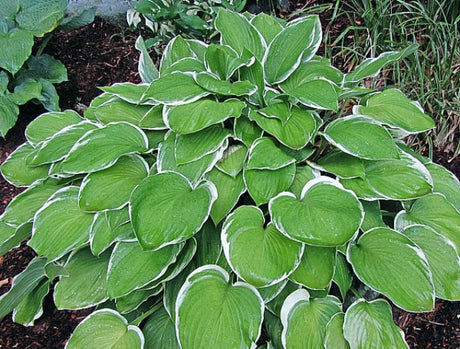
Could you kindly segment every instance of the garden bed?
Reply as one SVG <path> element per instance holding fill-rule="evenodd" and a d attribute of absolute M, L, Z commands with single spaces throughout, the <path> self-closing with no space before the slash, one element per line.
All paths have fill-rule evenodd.
<path fill-rule="evenodd" d="M 45 50 L 64 63 L 68 70 L 69 81 L 57 86 L 60 99 L 60 104 L 63 109 L 73 109 L 81 112 L 100 91 L 97 87 L 128 81 L 136 83 L 141 81 L 137 71 L 137 52 L 134 48 L 135 34 L 97 19 L 95 22 L 83 28 L 70 32 L 58 32 Z M 53 305 L 52 299 L 48 298 L 45 303 L 44 316 L 37 321 L 35 327 L 25 327 L 11 322 L 10 315 L 0 321 L 0 348 L 62 348 L 75 327 L 90 311 L 57 311 Z M 460 344 L 460 303 L 438 300 L 434 312 L 417 314 L 409 313 L 393 308 L 395 322 L 406 332 L 406 339 L 411 348 L 458 348 Z M 31 249 L 24 245 L 0 258 L 0 295 L 10 288 L 13 277 L 23 270 L 34 255 Z M 24 132 L 26 125 L 35 117 L 45 111 L 39 107 L 29 105 L 22 109 L 18 124 L 8 133 L 6 140 L 0 140 L 0 164 L 18 146 L 25 141 Z M 433 161 L 440 163 L 460 177 L 460 160 L 458 156 L 448 163 L 449 155 L 441 149 L 437 149 Z M 8 202 L 21 191 L 0 178 L 0 214 L 4 209 Z M 336 28 L 338 34 L 343 28 Z"/>

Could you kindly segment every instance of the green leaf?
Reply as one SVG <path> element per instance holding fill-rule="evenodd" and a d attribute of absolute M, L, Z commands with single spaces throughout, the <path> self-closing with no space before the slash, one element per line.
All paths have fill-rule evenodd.
<path fill-rule="evenodd" d="M 296 173 L 293 182 L 289 188 L 288 191 L 292 193 L 297 197 L 301 197 L 301 194 L 304 187 L 309 181 L 315 178 L 320 176 L 320 172 L 315 170 L 309 166 L 296 166 Z"/>
<path fill-rule="evenodd" d="M 395 51 L 385 52 L 375 58 L 369 58 L 363 61 L 354 71 L 350 73 L 345 76 L 345 82 L 357 82 L 367 77 L 372 77 L 376 76 L 379 72 L 381 68 L 388 64 L 399 60 L 413 53 L 418 48 L 418 44 L 414 44 L 400 51 Z"/>
<path fill-rule="evenodd" d="M 219 169 L 215 168 L 206 174 L 206 179 L 210 181 L 215 185 L 217 192 L 217 198 L 212 205 L 210 215 L 214 223 L 217 224 L 229 213 L 236 204 L 241 196 L 246 190 L 246 185 L 245 185 L 242 172 L 235 177 L 232 177 L 222 172 Z"/>
<path fill-rule="evenodd" d="M 433 181 L 433 192 L 443 194 L 450 203 L 460 212 L 460 182 L 454 174 L 443 167 L 439 165 L 432 163 L 428 163 L 424 165 L 429 171 Z"/>
<path fill-rule="evenodd" d="M 248 151 L 247 147 L 242 144 L 235 144 L 228 147 L 223 154 L 222 158 L 217 162 L 216 167 L 218 169 L 224 173 L 230 176 L 235 178 L 243 169 L 245 159 Z"/>
<path fill-rule="evenodd" d="M 375 290 L 385 295 L 396 305 L 404 310 L 414 312 L 431 311 L 434 306 L 434 289 L 432 277 L 428 264 L 421 249 L 413 242 L 405 236 L 389 228 L 375 228 L 361 235 L 356 244 L 350 244 L 347 251 L 347 259 L 352 265 L 355 273 L 360 280 Z"/>
<path fill-rule="evenodd" d="M 71 254 L 69 258 L 64 266 L 68 273 L 68 276 L 62 276 L 55 286 L 53 295 L 55 304 L 58 309 L 80 309 L 97 305 L 108 299 L 107 288 L 107 272 L 109 261 L 110 253 L 105 253 L 97 257 L 92 254 L 89 248 L 83 248 Z"/>
<path fill-rule="evenodd" d="M 417 133 L 429 130 L 435 126 L 434 121 L 427 115 L 423 111 L 419 105 L 406 97 L 400 90 L 393 89 L 389 89 L 382 92 L 372 95 L 366 102 L 365 106 L 358 105 L 353 108 L 353 113 L 357 115 L 362 115 L 373 119 L 380 123 L 394 128 L 401 129 L 408 133 Z"/>
<path fill-rule="evenodd" d="M 158 78 L 159 74 L 157 69 L 152 60 L 150 56 L 142 36 L 139 36 L 136 40 L 135 44 L 135 48 L 140 51 L 138 67 L 139 74 L 141 78 L 143 83 L 150 83 Z"/>
<path fill-rule="evenodd" d="M 130 201 L 130 215 L 136 235 L 141 245 L 147 249 L 158 249 L 164 246 L 186 240 L 199 231 L 209 215 L 212 203 L 217 199 L 215 186 L 211 182 L 203 181 L 192 187 L 189 181 L 182 175 L 172 172 L 165 172 L 147 178 L 133 191 Z M 191 201 L 194 205 L 190 206 Z"/>
<path fill-rule="evenodd" d="M 269 224 L 264 228 L 265 219 L 262 212 L 259 208 L 252 206 L 239 206 L 232 214 L 227 217 L 222 229 L 222 240 L 223 250 L 229 264 L 238 276 L 250 284 L 256 287 L 263 287 L 275 284 L 283 280 L 299 265 L 303 250 L 303 244 L 294 241 L 284 236 L 271 224 Z M 254 249 L 255 245 L 259 247 Z"/>
<path fill-rule="evenodd" d="M 139 126 L 142 120 L 150 113 L 158 108 L 147 105 L 140 105 L 129 102 L 124 99 L 117 96 L 113 96 L 102 103 L 92 104 L 89 109 L 92 114 L 93 118 L 97 119 L 100 123 L 105 124 L 112 122 L 125 121 L 135 125 Z"/>
<path fill-rule="evenodd" d="M 92 313 L 81 322 L 77 327 L 70 338 L 65 347 L 66 349 L 95 348 L 103 348 L 120 349 L 124 348 L 129 349 L 140 349 L 144 347 L 144 337 L 141 331 L 138 327 L 128 324 L 127 320 L 117 312 L 111 309 L 101 309 Z"/>
<path fill-rule="evenodd" d="M 289 165 L 295 162 L 295 159 L 291 157 L 286 154 L 278 147 L 273 139 L 268 137 L 263 137 L 258 139 L 254 142 L 249 150 L 247 163 L 245 169 L 250 170 L 275 170 L 280 169 Z"/>
<path fill-rule="evenodd" d="M 208 154 L 215 152 L 220 148 L 221 148 L 231 135 L 229 130 L 225 129 L 222 125 L 217 124 L 192 134 L 183 134 L 176 135 L 175 147 L 176 163 L 178 164 L 182 164 L 197 160 Z"/>
<path fill-rule="evenodd" d="M 15 276 L 13 283 L 9 291 L 0 297 L 0 318 L 4 318 L 9 313 L 24 299 L 26 298 L 45 277 L 44 269 L 47 262 L 46 258 L 34 258 L 29 264 L 23 272 Z"/>
<path fill-rule="evenodd" d="M 321 170 L 331 173 L 341 178 L 353 178 L 358 177 L 363 178 L 365 175 L 364 165 L 360 159 L 343 152 L 339 151 L 332 151 L 319 159 L 317 164 L 311 164 L 312 166 L 317 167 Z"/>
<path fill-rule="evenodd" d="M 456 247 L 457 251 L 460 251 L 460 214 L 446 199 L 442 194 L 433 193 L 435 194 L 429 194 L 416 200 L 407 211 L 401 211 L 397 216 L 395 220 L 395 226 L 399 230 L 409 225 L 416 224 L 426 225 L 434 229 L 435 231 L 453 242 Z"/>
<path fill-rule="evenodd" d="M 82 245 L 88 242 L 90 229 L 94 216 L 80 210 L 78 206 L 78 187 L 70 186 L 61 189 L 51 196 L 35 215 L 33 224 L 32 237 L 28 244 L 40 255 L 47 257 L 50 261 L 58 259 L 73 249 Z"/>
<path fill-rule="evenodd" d="M 72 110 L 68 110 L 61 112 L 50 112 L 42 114 L 29 123 L 25 131 L 25 134 L 28 141 L 34 146 L 47 139 L 52 137 L 56 133 L 68 126 L 79 123 L 84 120 L 79 114 Z"/>
<path fill-rule="evenodd" d="M 27 158 L 33 151 L 33 147 L 28 143 L 24 143 L 16 149 L 3 163 L 0 167 L 1 172 L 4 178 L 10 183 L 18 187 L 25 186 L 29 186 L 39 180 L 44 179 L 48 176 L 48 172 L 49 166 L 45 165 L 36 167 L 27 166 Z"/>
<path fill-rule="evenodd" d="M 274 37 L 282 31 L 283 27 L 277 18 L 269 15 L 263 12 L 261 12 L 251 19 L 250 22 L 261 34 L 264 39 L 266 44 L 270 44 Z"/>
<path fill-rule="evenodd" d="M 364 209 L 365 215 L 364 221 L 361 226 L 361 231 L 366 231 L 376 227 L 385 227 L 387 226 L 383 220 L 382 213 L 380 207 L 380 201 L 364 201 L 363 199 L 362 204 Z"/>
<path fill-rule="evenodd" d="M 344 318 L 345 314 L 343 313 L 336 313 L 331 319 L 327 325 L 326 330 L 324 345 L 325 349 L 350 349 L 350 347 L 344 336 L 343 331 Z"/>
<path fill-rule="evenodd" d="M 198 266 L 202 266 L 208 264 L 216 264 L 216 263 L 221 255 L 222 250 L 221 241 L 221 231 L 220 226 L 216 227 L 209 219 L 204 225 L 200 231 L 194 236 L 197 241 L 197 249 L 192 263 L 196 264 Z"/>
<path fill-rule="evenodd" d="M 332 280 L 335 271 L 336 249 L 328 247 L 319 247 L 306 245 L 299 265 L 289 277 L 289 279 L 311 289 L 321 290 L 329 286 Z"/>
<path fill-rule="evenodd" d="M 17 105 L 8 97 L 0 93 L 0 137 L 6 138 L 5 137 L 7 133 L 15 124 L 17 120 L 19 113 L 19 109 Z"/>
<path fill-rule="evenodd" d="M 89 131 L 97 129 L 97 125 L 89 121 L 83 121 L 66 127 L 56 133 L 51 137 L 40 143 L 37 146 L 27 159 L 28 166 L 36 166 L 54 162 L 61 160 L 68 154 L 74 144 Z"/>
<path fill-rule="evenodd" d="M 136 84 L 128 82 L 122 83 L 115 83 L 110 86 L 108 86 L 98 88 L 105 92 L 113 95 L 129 103 L 138 104 L 141 100 L 149 85 L 145 83 Z"/>
<path fill-rule="evenodd" d="M 241 141 L 249 148 L 254 141 L 262 136 L 263 131 L 256 123 L 251 121 L 245 116 L 240 117 L 235 119 L 234 126 L 234 133 L 236 138 Z"/>
<path fill-rule="evenodd" d="M 21 8 L 15 18 L 16 21 L 20 27 L 26 30 L 34 32 L 34 35 L 41 36 L 46 33 L 53 30 L 64 16 L 67 5 L 67 0 L 20 0 Z"/>
<path fill-rule="evenodd" d="M 291 193 L 285 192 L 278 195 L 270 201 L 269 206 L 270 215 L 275 226 L 286 235 L 295 240 L 318 246 L 339 246 L 352 239 L 358 231 L 363 218 L 362 206 L 352 191 L 346 190 L 337 182 L 328 177 L 319 177 L 308 182 L 303 189 L 299 200 Z"/>
<path fill-rule="evenodd" d="M 146 251 L 142 249 L 138 242 L 119 242 L 114 248 L 110 257 L 107 279 L 107 284 L 108 294 L 111 299 L 123 296 L 134 290 L 138 289 L 161 277 L 166 271 L 169 265 L 175 262 L 177 256 L 184 246 L 184 243 L 171 245 L 155 250 Z"/>
<path fill-rule="evenodd" d="M 433 281 L 435 287 L 436 297 L 453 301 L 460 301 L 460 258 L 455 247 L 452 242 L 443 236 L 437 233 L 431 228 L 421 225 L 413 225 L 404 229 L 402 233 L 420 247 L 426 257 L 433 276 Z"/>
<path fill-rule="evenodd" d="M 306 16 L 290 22 L 271 42 L 265 54 L 263 63 L 264 67 L 266 81 L 270 84 L 274 84 L 279 83 L 287 79 L 292 72 L 300 65 L 301 61 L 313 56 L 318 49 L 321 41 L 322 35 L 319 18 L 316 14 L 315 16 Z"/>
<path fill-rule="evenodd" d="M 0 47 L 2 48 L 0 51 L 0 67 L 8 71 L 12 74 L 16 74 L 26 61 L 31 55 L 34 42 L 34 38 L 31 32 L 27 30 L 17 29 L 7 34 L 1 33 L 0 36 Z"/>
<path fill-rule="evenodd" d="M 150 285 L 145 286 L 145 289 L 143 288 L 135 290 L 126 295 L 116 299 L 116 308 L 120 313 L 125 314 L 131 315 L 130 312 L 136 313 L 140 313 L 139 308 L 145 309 L 143 306 L 151 302 L 147 302 L 150 298 L 156 296 L 163 290 L 163 286 L 161 283 L 160 285 L 152 288 Z"/>
<path fill-rule="evenodd" d="M 253 25 L 241 14 L 220 8 L 215 21 L 215 26 L 221 35 L 221 44 L 226 44 L 233 48 L 241 57 L 246 49 L 260 61 L 262 60 L 266 48 L 261 35 Z"/>
<path fill-rule="evenodd" d="M 39 81 L 42 86 L 41 95 L 37 99 L 43 106 L 46 110 L 51 111 L 60 111 L 59 102 L 59 96 L 55 87 L 52 83 L 45 79 L 39 77 Z"/>
<path fill-rule="evenodd" d="M 240 67 L 238 71 L 241 80 L 245 81 L 249 81 L 254 84 L 257 88 L 257 92 L 249 96 L 249 101 L 256 105 L 260 106 L 264 105 L 264 101 L 265 83 L 264 76 L 263 67 L 259 61 L 255 60 L 253 64 L 249 66 L 244 66 Z"/>
<path fill-rule="evenodd" d="M 142 102 L 145 103 L 149 102 L 160 103 L 167 105 L 181 105 L 190 103 L 196 101 L 205 96 L 210 94 L 210 93 L 198 85 L 191 74 L 179 72 L 174 72 L 163 76 L 152 82 L 145 93 Z"/>
<path fill-rule="evenodd" d="M 25 74 L 31 76 L 36 79 L 42 79 L 46 80 L 50 83 L 57 84 L 68 80 L 67 71 L 66 67 L 62 62 L 47 54 L 42 54 L 38 56 L 31 56 L 26 63 L 28 69 Z"/>
<path fill-rule="evenodd" d="M 175 62 L 162 73 L 166 75 L 174 72 L 193 73 L 197 73 L 205 71 L 206 69 L 203 63 L 202 62 L 195 58 L 183 58 Z"/>
<path fill-rule="evenodd" d="M 310 299 L 308 292 L 304 289 L 300 289 L 290 294 L 286 299 L 281 310 L 281 321 L 283 326 L 282 341 L 284 348 L 319 348 L 323 347 L 326 334 L 326 327 L 331 318 L 337 313 L 341 312 L 341 305 L 338 299 L 332 295 L 325 298 Z"/>
<path fill-rule="evenodd" d="M 18 105 L 24 105 L 29 101 L 35 98 L 40 98 L 42 90 L 42 85 L 36 80 L 32 79 L 28 79 L 21 82 L 14 87 L 14 93 L 9 94 L 9 99 Z"/>
<path fill-rule="evenodd" d="M 15 308 L 13 312 L 13 322 L 21 324 L 25 326 L 33 326 L 35 320 L 39 318 L 43 313 L 43 304 L 45 296 L 49 293 L 49 289 L 51 282 L 46 279 L 42 279 L 32 292 L 29 293 Z"/>
<path fill-rule="evenodd" d="M 222 122 L 231 117 L 237 118 L 240 116 L 245 105 L 242 101 L 235 99 L 229 99 L 223 102 L 218 102 L 211 99 L 202 99 L 198 101 L 184 105 L 166 107 L 164 111 L 164 120 L 167 126 L 174 131 L 180 134 L 185 133 L 193 133 L 206 128 L 208 126 Z"/>
<path fill-rule="evenodd" d="M 295 164 L 293 163 L 275 170 L 268 169 L 262 170 L 258 169 L 250 170 L 245 169 L 243 173 L 246 186 L 251 197 L 258 206 L 265 203 L 269 202 L 269 200 L 290 187 L 293 182 L 295 175 Z"/>
<path fill-rule="evenodd" d="M 128 155 L 120 157 L 114 165 L 104 170 L 88 174 L 82 182 L 79 194 L 79 205 L 82 210 L 87 211 L 99 211 L 107 209 L 114 209 L 124 206 L 129 200 L 132 191 L 142 180 L 148 176 L 149 169 L 148 165 L 143 158 L 138 155 Z"/>
<path fill-rule="evenodd" d="M 142 329 L 146 341 L 144 349 L 157 349 L 159 348 L 180 349 L 176 338 L 175 326 L 174 322 L 166 311 L 164 307 L 160 306 L 155 312 L 150 315 Z"/>
<path fill-rule="evenodd" d="M 226 80 L 232 76 L 236 69 L 240 68 L 243 65 L 248 63 L 239 58 L 237 53 L 229 46 L 212 44 L 208 46 L 206 51 L 205 58 L 205 63 L 208 70 L 222 80 Z"/>
<path fill-rule="evenodd" d="M 352 285 L 353 279 L 353 275 L 350 267 L 346 260 L 346 259 L 342 253 L 337 252 L 336 257 L 336 262 L 333 279 L 334 283 L 338 286 L 343 300 L 345 300 L 347 293 L 350 289 Z"/>
<path fill-rule="evenodd" d="M 188 42 L 184 40 L 181 36 L 176 36 L 169 42 L 165 49 L 161 60 L 160 69 L 161 75 L 164 76 L 167 69 L 171 67 L 174 63 L 182 59 L 186 58 L 190 58 L 194 57 L 190 46 Z"/>
<path fill-rule="evenodd" d="M 230 82 L 225 80 L 221 80 L 209 73 L 202 72 L 195 75 L 195 79 L 198 84 L 203 88 L 213 93 L 218 95 L 229 96 L 238 96 L 249 95 L 253 94 L 257 90 L 256 86 L 252 83 L 248 81 L 244 81 Z"/>
<path fill-rule="evenodd" d="M 300 289 L 301 289 L 301 286 L 293 282 L 289 281 L 288 280 L 284 287 L 278 294 L 278 295 L 267 303 L 266 302 L 266 307 L 270 312 L 278 317 L 280 317 L 281 311 L 283 304 L 286 299 L 291 293 Z"/>
<path fill-rule="evenodd" d="M 21 226 L 22 224 L 32 222 L 34 215 L 38 209 L 40 209 L 50 196 L 56 192 L 61 186 L 51 181 L 46 181 L 44 182 L 38 182 L 13 198 L 13 199 L 6 208 L 1 218 L 2 221 L 12 226 L 17 227 Z"/>
<path fill-rule="evenodd" d="M 224 150 L 228 143 L 225 141 L 221 148 L 216 150 L 216 151 L 204 156 L 197 160 L 192 161 L 185 164 L 177 164 L 175 150 L 175 141 L 176 135 L 172 132 L 167 135 L 165 140 L 158 146 L 158 156 L 156 164 L 158 168 L 158 173 L 169 171 L 180 173 L 190 180 L 192 184 L 195 184 L 202 179 L 203 175 L 211 170 L 215 164 L 221 157 Z"/>
<path fill-rule="evenodd" d="M 88 132 L 75 143 L 68 155 L 63 161 L 60 170 L 64 173 L 72 174 L 98 171 L 110 167 L 123 155 L 146 152 L 148 148 L 148 141 L 143 131 L 134 125 L 124 122 L 118 122 L 109 124 L 103 127 Z"/>
<path fill-rule="evenodd" d="M 315 134 L 318 126 L 312 112 L 303 110 L 294 106 L 290 111 L 288 120 L 284 122 L 277 117 L 265 117 L 261 112 L 266 113 L 268 109 L 273 109 L 269 107 L 258 111 L 250 110 L 249 118 L 257 123 L 261 128 L 275 137 L 283 144 L 293 149 L 300 149 L 304 147 L 308 144 Z"/>
<path fill-rule="evenodd" d="M 370 160 L 393 159 L 398 159 L 400 151 L 391 136 L 386 129 L 379 125 L 375 122 L 365 118 L 356 116 L 350 116 L 342 118 L 336 119 L 327 126 L 323 134 L 329 142 L 348 154 L 361 158 Z"/>
<path fill-rule="evenodd" d="M 10 19 L 13 19 L 17 12 L 19 11 L 20 7 L 20 0 L 3 0 L 5 1 L 1 1 L 0 12 L 0 16 L 3 17 Z"/>
<path fill-rule="evenodd" d="M 163 120 L 163 107 L 162 105 L 159 105 L 152 107 L 142 118 L 139 122 L 139 125 L 142 129 L 147 130 L 166 130 L 167 128 Z"/>
<path fill-rule="evenodd" d="M 0 257 L 4 255 L 14 248 L 19 247 L 21 244 L 23 242 L 31 236 L 31 230 L 32 224 L 25 224 L 16 229 L 0 221 Z"/>
<path fill-rule="evenodd" d="M 338 111 L 338 97 L 336 89 L 332 82 L 325 79 L 316 79 L 307 82 L 287 92 L 291 96 L 295 97 L 299 102 L 310 108 Z"/>
<path fill-rule="evenodd" d="M 397 327 L 393 321 L 391 306 L 384 299 L 377 299 L 370 302 L 360 299 L 354 303 L 348 308 L 344 320 L 343 331 L 346 339 L 352 348 L 373 348 L 377 349 L 394 348 L 409 348 L 404 339 L 404 333 L 401 329 Z"/>
<path fill-rule="evenodd" d="M 426 195 L 432 191 L 432 180 L 429 172 L 420 161 L 406 153 L 400 153 L 400 159 L 396 159 L 373 161 L 364 161 L 365 173 L 365 178 L 370 187 L 385 198 L 398 200 L 413 199 Z"/>
<path fill-rule="evenodd" d="M 255 288 L 243 282 L 232 283 L 226 271 L 216 265 L 209 265 L 197 269 L 189 275 L 178 295 L 176 303 L 176 330 L 181 348 L 193 348 L 197 347 L 210 348 L 245 348 L 254 347 L 260 334 L 263 315 L 263 302 Z"/>

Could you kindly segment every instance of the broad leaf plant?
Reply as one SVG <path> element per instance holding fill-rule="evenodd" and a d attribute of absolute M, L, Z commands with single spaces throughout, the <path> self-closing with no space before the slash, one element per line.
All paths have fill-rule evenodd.
<path fill-rule="evenodd" d="M 13 320 L 29 326 L 42 314 L 44 297 L 51 291 L 58 309 L 96 309 L 76 329 L 67 344 L 69 348 L 408 348 L 402 331 L 393 323 L 390 302 L 408 312 L 429 312 L 437 298 L 460 301 L 460 183 L 451 172 L 410 150 L 400 139 L 430 129 L 435 125 L 419 106 L 397 89 L 372 90 L 361 87 L 364 79 L 376 75 L 383 66 L 413 52 L 413 47 L 367 59 L 352 72 L 344 74 L 317 54 L 322 35 L 318 16 L 307 16 L 287 23 L 261 13 L 257 16 L 220 9 L 215 22 L 221 43 L 208 45 L 200 41 L 177 36 L 167 45 L 158 71 L 146 66 L 151 80 L 142 84 L 121 83 L 102 88 L 104 92 L 93 100 L 83 119 L 74 111 L 44 113 L 26 127 L 27 140 L 1 166 L 2 175 L 11 183 L 26 189 L 10 202 L 0 220 L 1 255 L 27 239 L 37 256 L 22 273 L 16 276 L 10 291 L 0 298 L 0 317 L 13 311 Z"/>

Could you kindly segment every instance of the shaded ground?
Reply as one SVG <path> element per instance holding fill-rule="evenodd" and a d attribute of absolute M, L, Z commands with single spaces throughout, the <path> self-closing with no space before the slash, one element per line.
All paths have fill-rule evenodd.
<path fill-rule="evenodd" d="M 46 51 L 62 61 L 68 69 L 69 81 L 57 86 L 62 108 L 80 110 L 101 92 L 96 87 L 124 81 L 140 82 L 137 72 L 137 52 L 134 48 L 135 36 L 128 31 L 123 31 L 118 27 L 97 20 L 94 24 L 72 32 L 59 32 L 50 42 Z M 53 305 L 52 300 L 47 298 L 43 317 L 36 321 L 36 327 L 26 327 L 12 323 L 9 315 L 0 321 L 0 348 L 62 348 L 75 327 L 90 311 L 57 311 Z M 394 320 L 405 331 L 407 340 L 411 348 L 460 348 L 460 302 L 450 302 L 438 301 L 435 309 L 432 313 L 412 314 L 394 308 Z M 13 277 L 24 269 L 34 255 L 31 249 L 25 245 L 0 258 L 0 295 L 10 288 Z M 26 126 L 33 118 L 44 111 L 39 106 L 28 106 L 22 110 L 19 122 L 8 134 L 6 140 L 0 140 L 0 164 L 19 145 L 25 141 L 23 133 Z M 9 185 L 0 175 L 0 214 L 4 209 L 7 203 L 22 190 Z M 446 164 L 447 154 L 439 152 L 435 155 L 435 160 L 450 169 L 459 177 L 460 173 L 460 158 Z M 339 35 L 348 23 L 338 23 L 334 29 Z M 294 4 L 286 13 L 296 8 L 300 8 L 305 4 Z M 327 11 L 322 16 L 327 19 L 331 14 Z"/>

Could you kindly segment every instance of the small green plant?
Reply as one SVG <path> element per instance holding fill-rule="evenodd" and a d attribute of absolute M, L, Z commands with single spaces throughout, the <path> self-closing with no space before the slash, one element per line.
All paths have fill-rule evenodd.
<path fill-rule="evenodd" d="M 368 59 L 347 75 L 339 71 L 326 59 L 316 55 L 322 35 L 318 16 L 309 16 L 284 24 L 267 15 L 242 15 L 221 8 L 215 21 L 221 44 L 209 44 L 176 36 L 167 46 L 158 71 L 144 66 L 146 75 L 153 76 L 151 84 L 124 83 L 106 87 L 86 111 L 84 120 L 73 111 L 42 114 L 26 128 L 27 140 L 1 166 L 2 175 L 14 185 L 28 187 L 10 203 L 1 218 L 1 254 L 27 239 L 38 256 L 15 278 L 11 290 L 0 298 L 0 318 L 13 311 L 13 320 L 30 326 L 42 312 L 42 301 L 56 278 L 53 297 L 58 309 L 98 308 L 76 328 L 66 348 L 253 348 L 257 347 L 290 348 L 407 348 L 402 331 L 393 322 L 389 303 L 377 295 L 382 294 L 400 308 L 414 312 L 431 311 L 436 297 L 459 301 L 460 183 L 450 172 L 413 152 L 399 140 L 402 136 L 430 130 L 435 124 L 417 104 L 395 89 L 379 91 L 359 87 L 364 78 L 375 75 L 383 66 L 412 52 L 414 47 Z"/>
<path fill-rule="evenodd" d="M 1 0 L 0 5 L 0 136 L 4 137 L 10 128 L 14 126 L 19 114 L 19 106 L 32 100 L 41 104 L 49 111 L 59 111 L 59 98 L 53 84 L 57 84 L 67 80 L 67 70 L 63 64 L 49 55 L 42 53 L 50 37 L 50 33 L 59 25 L 63 28 L 71 29 L 91 22 L 94 18 L 94 11 L 89 9 L 79 16 L 65 17 L 65 12 L 67 4 L 67 0 Z M 44 37 L 41 45 L 36 54 L 32 56 L 32 49 L 34 45 L 34 37 Z"/>

